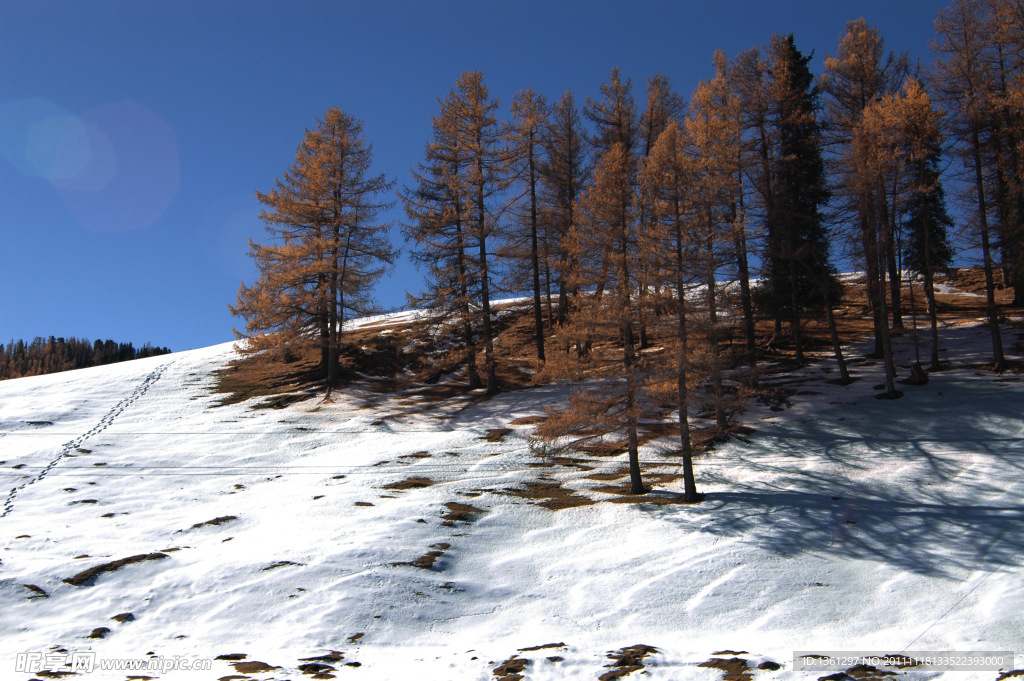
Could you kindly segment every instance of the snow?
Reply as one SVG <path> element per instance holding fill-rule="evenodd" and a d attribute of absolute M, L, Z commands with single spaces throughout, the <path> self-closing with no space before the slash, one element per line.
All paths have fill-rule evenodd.
<path fill-rule="evenodd" d="M 339 678 L 489 679 L 495 666 L 524 647 L 565 641 L 566 647 L 524 653 L 527 679 L 595 679 L 607 670 L 607 651 L 642 643 L 660 650 L 644 660 L 647 679 L 718 680 L 722 672 L 696 666 L 721 649 L 744 650 L 753 665 L 768 659 L 783 664 L 781 671 L 754 671 L 757 679 L 816 678 L 824 674 L 792 671 L 793 650 L 1024 650 L 1020 605 L 1024 600 L 1024 395 L 1019 381 L 973 368 L 991 355 L 986 328 L 967 326 L 942 329 L 943 355 L 957 368 L 932 375 L 927 386 L 899 386 L 907 395 L 896 402 L 875 400 L 873 386 L 884 381 L 881 361 L 850 364 L 859 380 L 846 388 L 825 382 L 838 374 L 827 353 L 798 373 L 763 375 L 765 382 L 798 390 L 781 412 L 753 403 L 738 418 L 759 430 L 742 441 L 733 439 L 697 460 L 697 483 L 707 497 L 701 505 L 598 504 L 552 512 L 518 498 L 476 489 L 500 490 L 545 476 L 604 500 L 586 474 L 619 469 L 622 457 L 602 458 L 591 471 L 531 467 L 530 426 L 517 426 L 504 442 L 487 442 L 485 432 L 563 401 L 568 389 L 550 386 L 447 407 L 444 421 L 434 411 L 397 417 L 399 395 L 374 398 L 377 406 L 364 410 L 365 387 L 334 395 L 333 405 L 310 400 L 279 409 L 252 410 L 253 402 L 218 407 L 211 373 L 235 356 L 232 344 L 96 368 L 0 382 L 0 489 L 17 488 L 0 528 L 0 676 L 10 679 L 16 653 L 61 647 L 109 658 L 173 657 L 208 658 L 235 652 L 282 668 L 252 678 L 299 678 L 299 660 L 337 650 L 362 667 L 335 665 Z M 163 560 L 142 562 L 99 576 L 91 586 L 68 585 L 61 580 L 111 560 L 178 547 Z M 483 511 L 471 522 L 441 523 L 446 502 L 468 503 Z M 214 678 L 235 673 L 227 661 L 215 661 L 213 675 L 182 671 L 157 674 L 162 679 Z M 451 544 L 430 571 L 406 565 L 441 542 Z M 430 477 L 437 485 L 400 491 L 382 487 L 414 476 Z M 668 441 L 644 448 L 642 459 L 657 462 Z M 913 347 L 902 337 L 896 363 L 907 366 Z M 960 673 L 956 679 L 995 679 L 995 672 Z M 29 600 L 24 584 L 37 585 L 50 595 Z M 845 348 L 852 359 L 867 352 L 867 343 Z M 85 638 L 103 625 L 113 631 L 104 639 Z M 218 525 L 193 526 L 225 515 L 238 518 Z M 658 486 L 669 496 L 681 490 L 681 481 Z M 136 620 L 118 624 L 109 618 L 126 611 Z M 1014 333 L 1004 328 L 1004 344 L 1014 347 Z"/>

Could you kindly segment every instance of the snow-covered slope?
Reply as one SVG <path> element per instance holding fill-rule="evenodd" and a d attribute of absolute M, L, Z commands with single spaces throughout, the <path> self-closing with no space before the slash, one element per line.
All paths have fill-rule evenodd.
<path fill-rule="evenodd" d="M 954 368 L 893 402 L 870 398 L 882 378 L 880 362 L 852 365 L 860 380 L 847 388 L 825 383 L 836 374 L 826 359 L 776 381 L 799 389 L 782 411 L 752 404 L 742 418 L 758 432 L 719 446 L 697 462 L 698 485 L 707 500 L 692 506 L 673 503 L 682 483 L 666 477 L 652 503 L 615 503 L 594 474 L 620 472 L 623 459 L 604 457 L 553 468 L 538 467 L 525 425 L 500 440 L 486 433 L 563 400 L 566 391 L 552 385 L 453 408 L 393 418 L 398 395 L 365 408 L 362 390 L 276 409 L 253 410 L 250 403 L 216 407 L 212 372 L 234 357 L 231 344 L 126 363 L 0 383 L 0 621 L 0 679 L 33 677 L 13 671 L 17 653 L 52 650 L 95 651 L 99 658 L 207 658 L 238 653 L 276 668 L 255 674 L 219 659 L 209 672 L 150 673 L 165 679 L 300 678 L 302 659 L 343 651 L 327 663 L 339 679 L 489 679 L 494 668 L 524 648 L 554 643 L 565 645 L 519 653 L 526 679 L 596 679 L 612 670 L 607 652 L 642 643 L 657 648 L 634 674 L 653 679 L 721 679 L 723 671 L 697 666 L 720 650 L 750 651 L 740 658 L 781 663 L 780 671 L 751 669 L 757 680 L 822 676 L 793 670 L 793 650 L 1024 650 L 1024 391 L 1014 375 L 1001 380 L 966 365 L 984 358 L 987 338 L 982 327 L 943 330 Z M 529 482 L 563 485 L 592 503 L 553 511 L 507 492 Z M 166 557 L 126 565 L 75 585 L 64 581 L 92 567 L 159 551 Z M 642 452 L 652 474 L 677 471 L 676 462 L 652 446 Z M 410 478 L 429 478 L 430 487 L 386 488 Z M 126 672 L 95 672 L 82 678 L 125 678 Z M 436 552 L 430 570 L 410 563 Z M 995 680 L 995 672 L 954 676 Z M 100 626 L 112 630 L 103 638 L 87 638 Z"/>

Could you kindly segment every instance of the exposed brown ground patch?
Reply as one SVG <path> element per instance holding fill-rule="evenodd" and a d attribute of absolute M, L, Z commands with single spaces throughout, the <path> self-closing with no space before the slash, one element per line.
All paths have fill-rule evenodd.
<path fill-rule="evenodd" d="M 529 652 L 547 649 L 555 648 L 559 648 L 566 647 L 566 645 L 563 641 L 558 643 L 552 643 L 522 648 L 519 649 L 519 652 Z"/>
<path fill-rule="evenodd" d="M 499 428 L 495 429 L 491 429 L 487 430 L 487 434 L 482 438 L 489 442 L 503 442 L 506 436 L 514 431 L 510 428 Z"/>
<path fill-rule="evenodd" d="M 303 662 L 324 662 L 333 663 L 342 661 L 344 658 L 344 652 L 332 650 L 330 652 L 324 655 L 299 659 Z"/>
<path fill-rule="evenodd" d="M 620 468 L 617 472 L 599 473 L 593 473 L 586 476 L 582 479 L 588 480 L 601 481 L 609 481 L 618 480 L 629 475 L 629 468 Z"/>
<path fill-rule="evenodd" d="M 462 367 L 445 358 L 427 356 L 435 348 L 431 333 L 435 329 L 429 321 L 382 321 L 344 332 L 348 346 L 342 356 L 344 381 L 357 381 L 377 396 L 398 397 L 403 404 L 392 417 L 432 412 L 445 405 L 456 407 L 488 400 L 488 396 L 468 391 Z M 259 406 L 282 407 L 323 391 L 322 378 L 318 373 L 319 348 L 296 349 L 290 362 L 264 354 L 232 362 L 218 373 L 214 393 L 222 395 L 221 404 L 232 404 L 255 397 L 270 397 Z M 529 304 L 517 303 L 494 307 L 513 312 L 494 319 L 496 368 L 501 391 L 525 389 L 536 385 L 532 309 Z M 942 322 L 956 324 L 985 316 L 984 277 L 982 267 L 953 269 L 949 277 L 939 276 L 936 281 L 950 283 L 958 291 L 937 296 Z M 845 296 L 836 312 L 837 327 L 844 346 L 873 332 L 863 277 L 845 282 Z M 761 362 L 775 362 L 775 367 L 761 367 L 766 378 L 774 373 L 785 373 L 792 369 L 794 352 L 787 325 L 776 336 L 772 319 L 757 319 L 755 329 Z M 804 319 L 801 330 L 807 351 L 827 360 L 832 348 L 825 317 Z M 740 369 L 743 348 L 742 329 L 737 325 L 724 327 L 721 342 L 726 363 Z M 673 422 L 641 424 L 642 445 L 652 440 L 675 435 Z M 585 447 L 590 453 L 605 456 L 621 453 L 623 443 L 604 443 Z M 1001 312 L 1021 311 L 1009 307 L 1014 289 L 1005 287 L 995 293 Z M 515 420 L 511 425 L 538 425 L 546 416 L 530 416 Z M 924 297 L 920 284 L 914 284 L 918 315 L 924 315 Z M 903 282 L 904 315 L 910 315 L 910 285 Z M 560 341 L 549 331 L 547 338 L 551 353 L 560 351 Z M 415 340 L 416 351 L 406 354 L 401 348 Z M 367 399 L 364 405 L 353 405 L 354 409 L 379 403 L 377 399 Z M 454 374 L 459 378 L 438 384 L 440 377 Z M 594 347 L 605 347 L 609 342 L 598 338 Z M 659 346 L 662 340 L 651 336 L 651 346 Z M 997 285 L 1002 286 L 1001 272 L 995 271 Z M 482 354 L 477 365 L 484 366 Z"/>
<path fill-rule="evenodd" d="M 216 381 L 213 388 L 213 394 L 222 395 L 217 406 L 236 404 L 258 397 L 272 397 L 261 406 L 268 408 L 287 406 L 287 401 L 279 401 L 285 394 L 311 396 L 320 386 L 322 382 L 318 364 L 320 356 L 309 353 L 292 362 L 286 362 L 272 356 L 255 356 L 232 361 L 225 368 L 215 372 Z"/>
<path fill-rule="evenodd" d="M 248 662 L 239 662 L 232 665 L 236 671 L 242 674 L 257 674 L 272 671 L 282 668 L 279 666 L 273 666 L 260 661 L 250 661 Z"/>
<path fill-rule="evenodd" d="M 599 677 L 599 681 L 612 681 L 623 677 L 635 671 L 639 671 L 645 667 L 643 660 L 649 655 L 659 653 L 656 648 L 642 644 L 626 647 L 616 651 L 607 653 L 607 656 L 613 663 L 605 666 L 613 668 Z"/>
<path fill-rule="evenodd" d="M 26 600 L 31 600 L 41 598 L 48 598 L 49 596 L 46 591 L 39 587 L 35 585 L 29 584 L 23 584 L 22 586 L 32 592 L 32 595 L 28 596 Z"/>
<path fill-rule="evenodd" d="M 165 559 L 170 557 L 163 553 L 152 553 L 150 554 L 141 554 L 100 565 L 79 573 L 70 578 L 62 580 L 65 583 L 76 586 L 89 585 L 94 581 L 97 576 L 103 573 L 116 571 L 122 567 L 135 563 L 149 561 Z"/>
<path fill-rule="evenodd" d="M 429 487 L 438 483 L 426 477 L 411 477 L 404 480 L 382 486 L 382 489 L 393 490 L 399 490 L 416 489 Z"/>
<path fill-rule="evenodd" d="M 448 502 L 444 504 L 448 512 L 441 516 L 442 520 L 453 522 L 469 522 L 475 519 L 475 516 L 486 513 L 486 511 L 475 507 L 471 505 L 458 502 Z"/>
<path fill-rule="evenodd" d="M 529 468 L 541 468 L 570 467 L 581 471 L 592 470 L 594 466 L 589 464 L 593 463 L 586 459 L 576 458 L 568 456 L 545 456 L 542 460 L 529 463 Z"/>
<path fill-rule="evenodd" d="M 313 678 L 335 678 L 333 675 L 327 674 L 327 672 L 336 671 L 336 668 L 327 664 L 312 662 L 310 663 L 303 664 L 296 667 L 305 675 L 313 675 Z"/>
<path fill-rule="evenodd" d="M 238 519 L 236 516 L 222 516 L 211 520 L 194 524 L 190 529 L 197 529 L 206 526 L 219 526 L 228 522 L 234 521 Z"/>
<path fill-rule="evenodd" d="M 406 455 L 402 455 L 397 458 L 401 459 L 424 459 L 429 458 L 432 456 L 430 452 L 422 451 L 411 454 Z"/>
<path fill-rule="evenodd" d="M 262 571 L 268 571 L 282 567 L 289 566 L 306 566 L 304 564 L 285 560 L 276 562 L 266 567 L 262 568 Z"/>
<path fill-rule="evenodd" d="M 879 669 L 873 666 L 864 664 L 860 664 L 847 669 L 845 674 L 856 679 L 875 680 L 896 676 L 896 674 L 887 670 Z"/>
<path fill-rule="evenodd" d="M 719 669 L 724 672 L 723 681 L 752 681 L 753 677 L 752 673 L 748 668 L 748 662 L 738 657 L 731 658 L 713 658 L 698 665 L 700 667 Z"/>
<path fill-rule="evenodd" d="M 407 565 L 426 570 L 431 570 L 436 562 L 451 545 L 444 542 L 431 545 L 432 550 L 415 560 L 406 562 L 394 562 L 390 564 L 393 566 L 400 566 Z"/>
<path fill-rule="evenodd" d="M 503 681 L 509 681 L 511 677 L 517 680 L 523 678 L 520 674 L 530 662 L 530 660 L 518 657 L 517 655 L 513 655 L 512 657 L 498 665 L 493 670 L 494 675 L 503 679 Z"/>
<path fill-rule="evenodd" d="M 588 497 L 578 494 L 573 490 L 565 488 L 560 482 L 525 482 L 523 488 L 505 488 L 497 493 L 529 500 L 540 506 L 552 511 L 592 505 L 597 503 Z"/>

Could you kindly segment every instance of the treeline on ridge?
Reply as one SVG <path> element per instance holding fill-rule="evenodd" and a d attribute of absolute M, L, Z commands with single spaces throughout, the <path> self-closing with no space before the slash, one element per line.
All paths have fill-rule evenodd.
<path fill-rule="evenodd" d="M 789 337 L 796 366 L 805 362 L 804 322 L 824 315 L 842 382 L 851 380 L 832 313 L 844 296 L 837 255 L 863 273 L 875 342 L 873 357 L 885 360 L 886 398 L 898 399 L 892 336 L 905 332 L 905 284 L 923 292 L 930 324 L 930 369 L 941 369 L 934 278 L 951 264 L 955 245 L 977 252 L 985 271 L 987 312 L 996 371 L 1005 369 L 993 270 L 999 266 L 1019 305 L 1024 297 L 1024 5 L 1016 0 L 956 0 L 937 16 L 933 63 L 915 66 L 908 54 L 887 53 L 881 33 L 864 19 L 850 21 L 816 78 L 793 35 L 778 35 L 731 58 L 718 50 L 711 59 L 715 71 L 685 99 L 662 73 L 649 76 L 642 101 L 618 69 L 581 106 L 570 91 L 553 103 L 531 88 L 517 92 L 504 118 L 480 71 L 466 71 L 439 103 L 421 161 L 397 193 L 407 219 L 401 226 L 412 259 L 425 274 L 425 287 L 408 301 L 425 312 L 438 328 L 435 358 L 472 388 L 497 393 L 495 294 L 529 292 L 537 380 L 598 379 L 598 390 L 580 390 L 536 432 L 543 438 L 590 438 L 598 430 L 621 433 L 629 454 L 632 492 L 641 493 L 637 424 L 675 405 L 688 500 L 695 500 L 688 413 L 695 406 L 725 431 L 741 390 L 758 386 L 757 320 L 772 320 L 775 338 Z M 306 132 L 292 165 L 269 193 L 257 193 L 271 242 L 249 244 L 260 274 L 254 285 L 241 285 L 232 313 L 245 319 L 243 351 L 285 353 L 296 346 L 318 348 L 328 389 L 337 385 L 347 319 L 375 313 L 372 288 L 399 256 L 378 216 L 391 207 L 395 180 L 370 172 L 372 153 L 359 119 L 333 107 Z M 961 208 L 962 224 L 954 225 L 946 206 L 946 184 Z M 737 329 L 745 342 L 738 346 L 727 340 Z"/>
<path fill-rule="evenodd" d="M 0 380 L 53 373 L 156 356 L 171 353 L 168 347 L 152 346 L 149 342 L 136 349 L 131 342 L 121 344 L 111 340 L 92 342 L 85 338 L 65 338 L 51 336 L 47 338 L 37 337 L 27 343 L 23 340 L 12 340 L 5 346 L 0 343 Z"/>

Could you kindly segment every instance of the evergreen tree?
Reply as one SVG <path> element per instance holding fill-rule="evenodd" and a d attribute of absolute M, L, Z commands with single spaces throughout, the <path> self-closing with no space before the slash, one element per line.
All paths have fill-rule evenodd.
<path fill-rule="evenodd" d="M 992 133 L 988 141 L 990 161 L 994 171 L 994 187 L 997 210 L 995 229 L 998 233 L 998 248 L 1001 254 L 1004 283 L 1014 288 L 1013 306 L 1024 306 L 1024 142 L 1024 38 L 1024 4 L 1018 0 L 986 0 L 987 28 L 985 32 L 990 44 L 992 90 L 988 95 L 987 112 L 992 124 Z"/>
<path fill-rule="evenodd" d="M 839 299 L 839 285 L 829 261 L 829 242 L 821 211 L 830 198 L 825 176 L 820 125 L 818 119 L 818 94 L 808 64 L 810 60 L 796 48 L 794 38 L 791 33 L 788 37 L 774 36 L 771 45 L 772 110 L 778 143 L 773 179 L 773 219 L 770 223 L 765 258 L 767 275 L 762 284 L 762 302 L 770 311 L 787 310 L 798 363 L 803 363 L 803 346 L 800 330 L 802 312 L 823 307 L 823 287 L 831 300 Z"/>
<path fill-rule="evenodd" d="M 170 348 L 153 346 L 148 342 L 136 350 L 132 343 L 118 343 L 113 340 L 92 342 L 85 338 L 51 336 L 46 338 L 38 337 L 27 343 L 23 340 L 11 341 L 5 346 L 0 343 L 0 380 L 59 372 L 111 363 L 157 356 L 171 353 Z"/>

